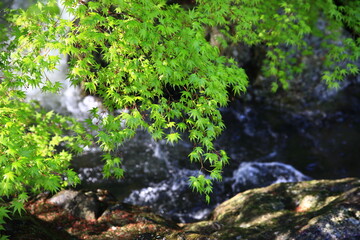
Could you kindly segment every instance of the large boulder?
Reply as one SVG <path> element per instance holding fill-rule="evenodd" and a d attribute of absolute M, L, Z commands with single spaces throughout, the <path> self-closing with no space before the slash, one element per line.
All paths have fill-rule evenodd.
<path fill-rule="evenodd" d="M 206 221 L 185 225 L 184 230 L 191 231 L 206 235 L 215 239 L 246 239 L 267 240 L 274 239 L 279 240 L 283 239 L 306 240 L 310 239 L 353 240 L 360 239 L 360 180 L 349 178 L 338 180 L 317 180 L 295 183 L 281 183 L 262 188 L 249 190 L 239 194 L 221 204 L 214 210 L 210 219 Z"/>

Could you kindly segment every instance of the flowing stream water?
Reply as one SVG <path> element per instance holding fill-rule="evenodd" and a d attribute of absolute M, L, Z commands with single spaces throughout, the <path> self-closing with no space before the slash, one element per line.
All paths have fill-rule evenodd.
<path fill-rule="evenodd" d="M 222 111 L 227 128 L 216 143 L 218 147 L 226 150 L 231 158 L 230 164 L 224 168 L 223 181 L 214 183 L 214 192 L 211 197 L 211 202 L 208 206 L 200 196 L 189 189 L 188 177 L 198 174 L 199 166 L 189 164 L 187 156 L 191 149 L 191 143 L 183 141 L 170 147 L 164 141 L 154 142 L 146 132 L 139 131 L 135 138 L 125 143 L 118 151 L 124 159 L 125 178 L 120 180 L 111 179 L 103 180 L 101 172 L 101 151 L 97 148 L 89 149 L 82 155 L 74 159 L 73 166 L 78 172 L 82 180 L 81 188 L 107 188 L 120 200 L 132 204 L 147 205 L 165 216 L 181 222 L 190 222 L 205 218 L 216 205 L 242 191 L 252 188 L 266 186 L 272 183 L 307 180 L 313 178 L 336 178 L 352 176 L 360 178 L 360 167 L 358 159 L 360 155 L 360 95 L 359 78 L 355 83 L 351 84 L 323 102 L 321 107 L 305 111 L 290 112 L 272 106 L 265 102 L 236 100 L 227 108 Z M 56 95 L 43 94 L 37 89 L 27 90 L 28 98 L 40 101 L 45 107 L 64 114 L 69 114 L 81 120 L 87 118 L 89 109 L 102 105 L 95 97 L 84 95 L 78 87 L 71 86 L 70 82 L 66 79 L 67 67 L 66 57 L 64 55 L 56 71 L 49 76 L 54 81 L 60 81 L 63 85 L 62 91 Z M 18 0 L 13 3 L 18 5 L 24 1 Z"/>

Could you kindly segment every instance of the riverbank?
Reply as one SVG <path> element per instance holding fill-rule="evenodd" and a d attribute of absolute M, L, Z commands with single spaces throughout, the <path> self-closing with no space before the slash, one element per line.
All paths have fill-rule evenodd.
<path fill-rule="evenodd" d="M 149 208 L 120 203 L 106 190 L 90 191 L 91 192 L 67 190 L 52 196 L 45 194 L 40 195 L 27 204 L 27 213 L 16 217 L 5 225 L 5 234 L 9 235 L 11 239 L 70 239 L 144 239 L 248 239 L 278 239 L 294 239 L 298 240 L 313 239 L 355 240 L 360 238 L 360 180 L 355 178 L 346 178 L 335 180 L 317 180 L 294 183 L 284 183 L 274 184 L 267 187 L 248 190 L 239 194 L 217 206 L 208 219 L 194 223 L 180 224 L 164 218 L 156 214 Z"/>

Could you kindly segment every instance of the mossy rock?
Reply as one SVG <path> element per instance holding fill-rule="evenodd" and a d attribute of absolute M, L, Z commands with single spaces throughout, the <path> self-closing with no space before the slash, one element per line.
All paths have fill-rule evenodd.
<path fill-rule="evenodd" d="M 221 204 L 214 210 L 210 219 L 206 221 L 186 225 L 185 229 L 204 234 L 220 239 L 302 239 L 360 239 L 360 180 L 349 178 L 338 180 L 318 180 L 295 183 L 281 183 L 262 188 L 249 190 L 239 194 Z"/>

